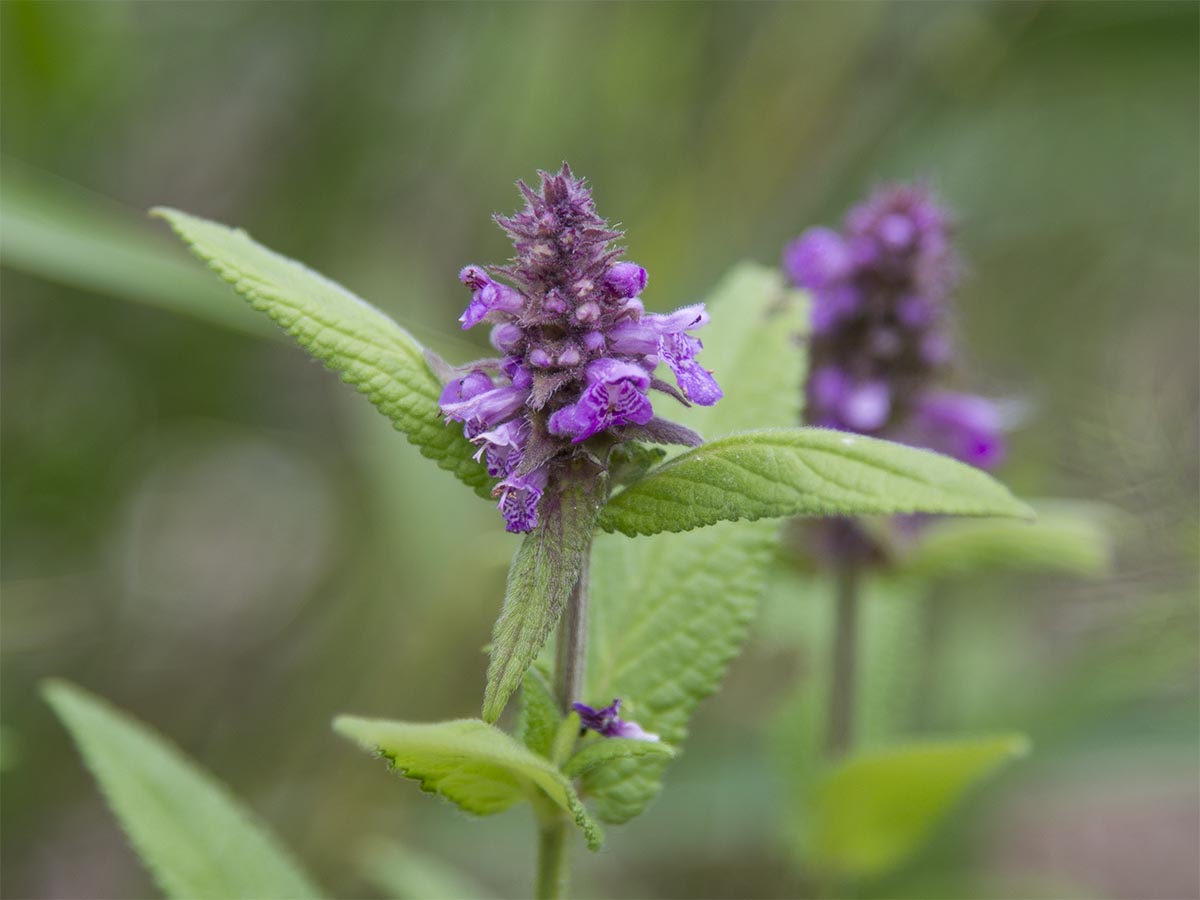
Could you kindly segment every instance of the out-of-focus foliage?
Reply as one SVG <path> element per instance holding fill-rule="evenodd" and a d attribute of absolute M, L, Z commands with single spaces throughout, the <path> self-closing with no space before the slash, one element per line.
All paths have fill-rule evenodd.
<path fill-rule="evenodd" d="M 1045 572 L 1069 575 L 1098 576 L 1110 570 L 1112 559 L 1110 528 L 1117 520 L 1113 510 L 1095 504 L 1044 501 L 1035 503 L 1036 518 L 1029 521 L 1006 519 L 946 519 L 924 524 L 915 545 L 896 559 L 896 570 L 903 576 L 931 581 L 993 576 L 999 573 Z"/>
<path fill-rule="evenodd" d="M 812 823 L 806 859 L 820 871 L 843 877 L 876 875 L 896 865 L 919 847 L 933 827 L 972 785 L 1006 761 L 1027 751 L 1027 742 L 1018 735 L 931 742 L 860 753 L 834 767 L 814 788 Z"/>
<path fill-rule="evenodd" d="M 956 298 L 961 345 L 970 349 L 968 388 L 1022 399 L 1030 413 L 1001 476 L 1019 495 L 1081 498 L 1120 508 L 1113 571 L 1085 581 L 1046 573 L 962 579 L 927 597 L 881 586 L 868 606 L 863 734 L 1029 733 L 1037 751 L 969 801 L 913 860 L 870 887 L 874 896 L 1195 895 L 1197 547 L 1197 8 L 1177 3 L 575 5 L 7 3 L 0 5 L 0 290 L 3 296 L 3 713 L 5 765 L 2 808 L 4 894 L 29 897 L 142 896 L 152 891 L 34 688 L 47 673 L 64 674 L 141 713 L 232 784 L 340 897 L 370 892 L 348 863 L 370 837 L 390 834 L 507 896 L 528 893 L 528 830 L 500 817 L 476 823 L 410 792 L 379 789 L 381 774 L 327 733 L 326 722 L 342 710 L 414 720 L 474 715 L 512 543 L 489 508 L 423 459 L 382 418 L 291 347 L 245 335 L 255 319 L 142 215 L 162 203 L 242 225 L 288 255 L 343 278 L 443 355 L 466 360 L 484 348 L 452 327 L 466 299 L 454 276 L 462 264 L 508 253 L 487 213 L 512 208 L 512 180 L 567 159 L 595 184 L 600 212 L 626 223 L 630 255 L 650 271 L 647 304 L 663 311 L 703 297 L 732 261 L 748 256 L 773 266 L 783 241 L 813 222 L 829 222 L 879 180 L 926 175 L 953 210 L 969 270 Z M 725 690 L 699 707 L 665 790 L 639 821 L 610 830 L 608 854 L 578 861 L 581 896 L 793 896 L 811 889 L 776 830 L 789 804 L 764 729 L 820 669 L 826 585 L 798 579 L 774 593 Z M 13 177 L 62 190 L 17 191 Z"/>
<path fill-rule="evenodd" d="M 130 840 L 167 895 L 176 898 L 210 898 L 216 900 L 275 898 L 313 898 L 322 896 L 271 833 L 220 784 L 152 730 L 77 687 L 64 682 L 50 682 L 42 689 L 47 701 L 69 731 Z"/>
<path fill-rule="evenodd" d="M 393 900 L 491 900 L 495 895 L 488 889 L 426 853 L 417 852 L 393 840 L 380 838 L 368 842 L 363 851 L 363 866 L 369 880 Z"/>

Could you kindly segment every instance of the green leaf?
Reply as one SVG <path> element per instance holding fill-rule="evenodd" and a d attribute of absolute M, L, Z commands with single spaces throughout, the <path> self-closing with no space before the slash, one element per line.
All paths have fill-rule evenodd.
<path fill-rule="evenodd" d="M 286 849 L 226 788 L 151 729 L 78 687 L 58 680 L 45 683 L 41 692 L 75 740 L 84 759 L 137 852 L 167 895 L 178 898 L 247 899 L 320 897 L 320 892 L 302 873 Z"/>
<path fill-rule="evenodd" d="M 567 761 L 563 768 L 564 774 L 572 778 L 578 778 L 607 764 L 618 760 L 651 757 L 668 759 L 674 756 L 674 750 L 663 742 L 618 738 L 600 738 L 591 742 Z"/>
<path fill-rule="evenodd" d="M 687 722 L 698 703 L 715 691 L 742 645 L 764 587 L 765 570 L 777 544 L 778 522 L 724 523 L 684 534 L 662 534 L 634 541 L 615 535 L 597 535 L 593 550 L 588 698 L 602 706 L 619 696 L 624 702 L 622 713 L 678 749 L 687 734 Z M 795 340 L 804 319 L 803 296 L 785 289 L 778 271 L 742 264 L 723 280 L 708 302 L 714 325 L 705 337 L 704 364 L 716 371 L 727 396 L 711 409 L 691 408 L 681 417 L 689 426 L 710 434 L 757 425 L 787 425 L 798 419 L 805 354 Z M 621 823 L 639 814 L 659 791 L 666 758 L 616 760 L 585 775 L 583 785 L 600 818 Z M 796 385 L 795 391 L 780 390 L 784 385 Z"/>
<path fill-rule="evenodd" d="M 269 316 L 301 345 L 363 394 L 422 452 L 483 496 L 490 497 L 491 482 L 484 468 L 472 458 L 475 448 L 464 438 L 460 427 L 444 424 L 438 405 L 442 385 L 432 373 L 416 340 L 393 320 L 331 280 L 254 242 L 245 232 L 169 209 L 155 209 L 154 214 L 163 218 L 200 258 L 253 307 Z"/>
<path fill-rule="evenodd" d="M 470 719 L 431 724 L 422 724 L 341 716 L 334 721 L 334 730 L 385 758 L 393 769 L 405 777 L 419 781 L 422 790 L 441 795 L 468 812 L 483 816 L 500 812 L 524 800 L 534 802 L 544 796 L 571 815 L 583 831 L 590 847 L 596 850 L 602 842 L 602 835 L 582 806 L 570 781 L 552 764 L 500 730 L 480 720 Z"/>
<path fill-rule="evenodd" d="M 519 739 L 533 751 L 546 758 L 551 758 L 554 741 L 563 719 L 556 699 L 545 676 L 537 666 L 531 666 L 524 676 L 521 699 L 522 703 L 517 732 Z"/>
<path fill-rule="evenodd" d="M 916 546 L 897 560 L 899 574 L 930 579 L 945 579 L 1000 572 L 1041 572 L 1089 577 L 1100 577 L 1110 569 L 1112 562 L 1112 539 L 1108 525 L 1113 511 L 1098 504 L 1055 501 L 1034 502 L 1038 518 L 1033 522 L 1001 519 L 962 520 L 949 519 L 932 522 L 925 527 Z"/>
<path fill-rule="evenodd" d="M 868 515 L 921 512 L 946 514 L 1032 516 L 1030 508 L 1015 499 L 1004 486 L 980 470 L 939 454 L 890 442 L 818 428 L 793 428 L 741 433 L 713 441 L 673 459 L 613 497 L 601 513 L 600 526 L 632 536 L 689 530 L 727 520 L 798 516 Z"/>
<path fill-rule="evenodd" d="M 813 867 L 845 877 L 871 877 L 887 871 L 918 850 L 934 828 L 971 787 L 1009 761 L 1028 752 L 1028 739 L 1018 735 L 931 742 L 862 753 L 838 765 L 815 789 L 812 834 L 808 858 Z"/>
<path fill-rule="evenodd" d="M 489 722 L 495 722 L 557 623 L 587 560 L 600 498 L 603 491 L 602 478 L 589 470 L 575 472 L 563 477 L 558 491 L 551 485 L 542 500 L 540 525 L 525 537 L 514 558 L 509 571 L 503 607 L 494 628 L 482 717 Z"/>

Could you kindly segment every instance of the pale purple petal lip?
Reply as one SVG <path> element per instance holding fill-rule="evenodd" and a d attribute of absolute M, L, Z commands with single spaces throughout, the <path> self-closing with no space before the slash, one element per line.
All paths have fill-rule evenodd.
<path fill-rule="evenodd" d="M 583 728 L 594 731 L 605 737 L 615 737 L 655 742 L 660 740 L 659 735 L 645 731 L 637 722 L 623 720 L 619 718 L 621 700 L 615 697 L 611 705 L 598 710 L 580 702 L 572 702 L 572 708 L 579 714 Z"/>

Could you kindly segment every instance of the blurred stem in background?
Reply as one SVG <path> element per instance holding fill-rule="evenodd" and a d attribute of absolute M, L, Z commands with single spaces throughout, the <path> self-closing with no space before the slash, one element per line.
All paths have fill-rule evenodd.
<path fill-rule="evenodd" d="M 854 735 L 854 715 L 858 638 L 859 583 L 861 578 L 857 561 L 852 559 L 843 562 L 834 574 L 834 628 L 826 745 L 827 755 L 833 759 L 846 755 L 852 746 Z"/>

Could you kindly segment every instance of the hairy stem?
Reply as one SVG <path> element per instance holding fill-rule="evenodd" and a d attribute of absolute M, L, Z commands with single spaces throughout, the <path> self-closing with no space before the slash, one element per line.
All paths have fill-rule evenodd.
<path fill-rule="evenodd" d="M 853 742 L 854 712 L 856 687 L 859 601 L 859 571 L 857 562 L 849 560 L 841 564 L 835 575 L 835 613 L 834 640 L 829 699 L 826 750 L 831 759 L 847 754 Z"/>
<path fill-rule="evenodd" d="M 581 698 L 586 667 L 588 616 L 588 589 L 590 550 L 584 557 L 579 576 L 560 620 L 556 644 L 557 652 L 554 684 L 563 715 L 571 713 L 571 703 Z"/>
<path fill-rule="evenodd" d="M 590 546 L 584 556 L 581 570 L 559 624 L 557 638 L 554 685 L 560 707 L 565 715 L 570 715 L 572 702 L 581 698 L 584 682 L 586 666 L 588 616 L 588 591 Z M 537 892 L 538 900 L 556 900 L 566 895 L 569 870 L 567 836 L 571 826 L 565 815 L 557 813 L 540 821 L 538 855 Z"/>
<path fill-rule="evenodd" d="M 565 896 L 568 877 L 568 862 L 566 850 L 566 840 L 568 832 L 568 823 L 565 816 L 558 814 L 543 821 L 539 828 L 538 859 L 536 894 L 537 900 L 555 900 Z"/>

